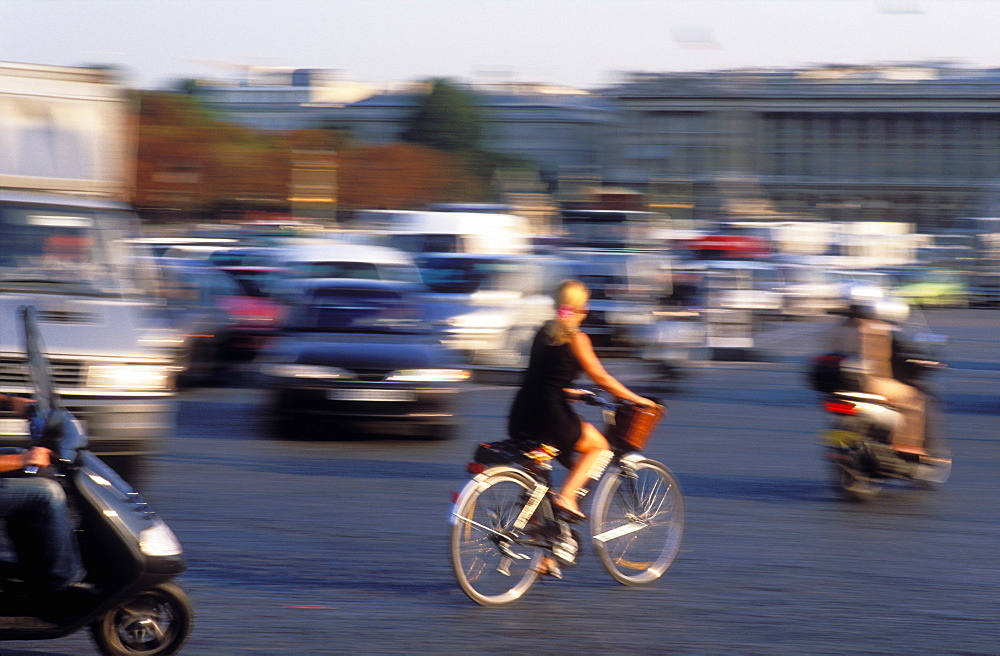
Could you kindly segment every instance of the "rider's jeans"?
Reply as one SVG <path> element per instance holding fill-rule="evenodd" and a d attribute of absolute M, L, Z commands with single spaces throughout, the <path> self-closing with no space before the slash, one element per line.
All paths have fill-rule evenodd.
<path fill-rule="evenodd" d="M 57 482 L 47 478 L 19 477 L 15 478 L 0 478 L 0 517 L 6 520 L 9 535 L 16 551 L 20 567 L 26 582 L 50 589 L 58 589 L 82 580 L 84 573 L 76 539 L 69 522 L 65 493 Z"/>

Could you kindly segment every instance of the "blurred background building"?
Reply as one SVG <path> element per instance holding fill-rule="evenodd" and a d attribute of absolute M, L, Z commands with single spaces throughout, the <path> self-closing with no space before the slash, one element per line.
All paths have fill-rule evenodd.
<path fill-rule="evenodd" d="M 197 81 L 188 88 L 208 105 L 227 116 L 232 121 L 248 127 L 267 130 L 291 130 L 314 127 L 330 116 L 331 111 L 367 97 L 378 91 L 377 87 L 351 80 L 340 71 L 325 69 L 300 69 L 266 68 L 228 64 L 225 66 L 240 72 L 239 76 L 230 80 Z"/>
<path fill-rule="evenodd" d="M 192 89 L 201 100 L 239 124 L 259 129 L 276 130 L 306 129 L 326 126 L 348 130 L 354 139 L 367 144 L 388 144 L 398 141 L 408 119 L 418 108 L 427 86 L 423 83 L 374 86 L 351 82 L 335 72 L 312 69 L 255 72 L 237 83 L 198 82 Z M 608 133 L 614 117 L 612 103 L 602 96 L 576 89 L 520 83 L 501 84 L 491 83 L 471 87 L 481 104 L 485 133 L 484 146 L 494 151 L 536 162 L 544 178 L 555 180 L 560 172 L 599 169 L 607 158 Z"/>
<path fill-rule="evenodd" d="M 981 211 L 989 189 L 1000 176 L 1000 72 L 959 69 L 943 65 L 914 66 L 896 65 L 883 67 L 827 67 L 789 71 L 739 71 L 641 76 L 606 92 L 614 101 L 619 119 L 605 176 L 617 183 L 644 186 L 660 180 L 690 180 L 700 213 L 718 213 L 728 197 L 758 200 L 742 213 L 771 213 L 842 221 L 865 220 L 912 222 L 922 232 L 948 229 L 953 218 Z"/>
<path fill-rule="evenodd" d="M 951 230 L 955 218 L 989 212 L 995 183 L 1000 177 L 1000 71 L 964 69 L 943 64 L 880 66 L 828 66 L 795 70 L 744 70 L 636 75 L 614 86 L 596 92 L 511 83 L 469 84 L 483 111 L 486 143 L 493 150 L 535 162 L 542 178 L 553 185 L 578 180 L 637 189 L 678 219 L 815 219 L 831 221 L 906 221 L 924 233 Z M 387 89 L 350 82 L 334 72 L 304 69 L 254 73 L 238 83 L 198 83 L 193 89 L 202 100 L 238 123 L 272 130 L 330 126 L 346 129 L 361 143 L 384 144 L 396 141 L 424 91 L 418 83 Z"/>

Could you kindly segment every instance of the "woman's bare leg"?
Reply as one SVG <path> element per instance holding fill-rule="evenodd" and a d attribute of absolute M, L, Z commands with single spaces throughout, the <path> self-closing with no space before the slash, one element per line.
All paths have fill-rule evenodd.
<path fill-rule="evenodd" d="M 587 422 L 581 422 L 581 436 L 573 448 L 580 454 L 570 471 L 559 493 L 559 504 L 571 511 L 582 514 L 579 508 L 577 493 L 587 481 L 592 469 L 601 457 L 602 452 L 610 450 L 609 442 L 593 425 Z"/>

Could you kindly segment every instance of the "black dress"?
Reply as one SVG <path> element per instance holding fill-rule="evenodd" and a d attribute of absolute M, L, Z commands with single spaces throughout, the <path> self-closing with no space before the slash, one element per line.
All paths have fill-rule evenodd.
<path fill-rule="evenodd" d="M 548 336 L 549 324 L 545 324 L 537 333 L 531 347 L 529 362 L 524 374 L 523 380 L 512 405 L 508 422 L 508 432 L 511 438 L 535 441 L 551 445 L 560 450 L 560 461 L 565 464 L 572 457 L 573 449 L 581 434 L 581 419 L 572 409 L 562 392 L 563 388 L 571 387 L 582 369 L 568 344 L 550 345 Z"/>

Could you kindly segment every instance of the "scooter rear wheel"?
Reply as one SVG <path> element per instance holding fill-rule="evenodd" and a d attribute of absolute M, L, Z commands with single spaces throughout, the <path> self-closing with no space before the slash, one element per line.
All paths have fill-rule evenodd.
<path fill-rule="evenodd" d="M 177 583 L 169 582 L 161 584 L 141 593 L 133 599 L 110 611 L 91 625 L 92 637 L 102 653 L 108 656 L 165 656 L 178 653 L 190 633 L 193 622 L 193 609 L 186 593 Z"/>
<path fill-rule="evenodd" d="M 831 474 L 834 486 L 845 500 L 862 503 L 870 501 L 880 492 L 882 487 L 880 483 L 863 475 L 855 469 L 839 463 L 831 463 Z"/>

